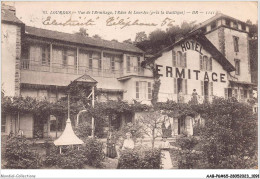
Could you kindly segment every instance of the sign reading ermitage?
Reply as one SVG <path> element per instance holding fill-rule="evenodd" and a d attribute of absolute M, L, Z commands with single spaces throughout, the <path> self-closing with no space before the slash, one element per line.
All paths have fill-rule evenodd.
<path fill-rule="evenodd" d="M 1 117 L 2 169 L 87 169 L 121 169 L 250 169 L 238 174 L 236 170 L 228 171 L 224 174 L 211 173 L 204 170 L 201 175 L 190 170 L 182 175 L 186 177 L 196 176 L 211 178 L 236 177 L 259 178 L 258 166 L 257 140 L 258 112 L 257 94 L 258 86 L 258 54 L 257 50 L 258 32 L 257 2 L 96 2 L 27 2 L 9 1 L 1 3 L 1 31 L 2 71 L 1 92 L 2 112 Z M 42 173 L 12 173 L 12 170 L 4 170 L 3 177 L 43 177 Z M 157 176 L 154 170 L 146 175 Z M 80 171 L 77 177 L 86 177 Z M 125 176 L 132 176 L 127 170 Z M 63 173 L 60 177 L 72 175 Z"/>

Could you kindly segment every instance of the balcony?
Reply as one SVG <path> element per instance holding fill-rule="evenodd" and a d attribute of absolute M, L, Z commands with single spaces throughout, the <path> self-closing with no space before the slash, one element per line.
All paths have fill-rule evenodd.
<path fill-rule="evenodd" d="M 85 66 L 67 65 L 55 63 L 49 64 L 51 63 L 42 63 L 39 61 L 31 61 L 27 59 L 23 59 L 22 61 L 21 59 L 21 70 L 25 70 L 41 72 L 62 73 L 66 74 L 81 75 L 85 74 L 85 73 L 93 77 L 100 77 L 115 78 L 124 77 L 122 76 L 136 75 L 145 76 L 144 69 L 135 67 L 130 68 L 130 69 L 131 70 L 122 68 L 123 69 L 110 69 L 102 68 L 104 69 L 96 68 L 89 68 Z"/>

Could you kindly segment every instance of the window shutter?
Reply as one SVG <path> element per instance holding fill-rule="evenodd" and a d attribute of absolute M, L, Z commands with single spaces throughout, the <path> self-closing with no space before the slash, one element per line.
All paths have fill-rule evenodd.
<path fill-rule="evenodd" d="M 238 96 L 238 90 L 236 89 L 234 89 L 234 96 L 237 100 Z"/>
<path fill-rule="evenodd" d="M 204 81 L 201 81 L 201 95 L 204 96 Z"/>
<path fill-rule="evenodd" d="M 188 93 L 187 90 L 188 92 L 187 85 L 187 79 L 184 79 L 185 85 L 185 94 L 189 94 Z"/>
<path fill-rule="evenodd" d="M 175 78 L 173 78 L 174 82 L 174 94 L 177 94 L 177 79 Z"/>
<path fill-rule="evenodd" d="M 213 82 L 210 82 L 211 90 L 211 96 L 213 96 Z"/>
<path fill-rule="evenodd" d="M 243 99 L 244 97 L 244 92 L 241 88 L 240 90 L 240 99 Z"/>
<path fill-rule="evenodd" d="M 90 53 L 89 56 L 89 69 L 92 69 L 93 64 L 92 61 L 93 63 L 92 58 L 92 53 Z"/>
<path fill-rule="evenodd" d="M 252 90 L 249 90 L 249 98 L 253 98 L 253 94 Z"/>
<path fill-rule="evenodd" d="M 151 82 L 148 82 L 148 99 L 152 99 L 152 89 Z"/>
<path fill-rule="evenodd" d="M 228 88 L 225 88 L 224 91 L 225 95 L 225 99 L 228 99 Z"/>
<path fill-rule="evenodd" d="M 213 62 L 212 58 L 213 60 L 212 56 L 209 60 L 210 69 L 208 70 L 212 71 L 212 60 Z"/>
<path fill-rule="evenodd" d="M 139 99 L 139 83 L 140 82 L 136 81 L 136 99 Z"/>
<path fill-rule="evenodd" d="M 63 65 L 66 66 L 67 64 L 67 56 L 66 51 L 62 51 L 63 53 Z"/>
<path fill-rule="evenodd" d="M 172 51 L 172 56 L 173 66 L 176 66 L 176 53 L 173 49 Z"/>
<path fill-rule="evenodd" d="M 42 65 L 46 65 L 46 59 L 45 48 L 42 48 Z"/>
<path fill-rule="evenodd" d="M 203 58 L 200 54 L 200 70 L 203 70 Z"/>
<path fill-rule="evenodd" d="M 187 62 L 186 53 L 184 53 L 183 57 L 184 59 L 183 60 L 184 66 L 182 67 L 186 68 L 187 66 Z"/>

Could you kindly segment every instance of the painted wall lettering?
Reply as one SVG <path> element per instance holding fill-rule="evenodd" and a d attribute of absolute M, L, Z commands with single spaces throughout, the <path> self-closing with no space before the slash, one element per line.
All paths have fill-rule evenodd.
<path fill-rule="evenodd" d="M 186 69 L 174 67 L 166 66 L 165 69 L 165 76 L 168 77 L 181 78 L 194 79 L 194 78 L 197 80 L 209 81 L 218 82 L 218 75 L 219 77 L 220 82 L 225 83 L 226 83 L 226 74 L 220 73 L 219 75 L 215 72 L 211 72 L 196 70 Z M 157 73 L 159 76 L 163 76 L 163 74 L 161 72 L 163 65 L 156 65 L 156 69 Z M 199 78 L 200 75 L 200 80 Z M 175 69 L 175 72 L 174 71 Z M 174 75 L 175 74 L 175 77 Z"/>
<path fill-rule="evenodd" d="M 199 43 L 192 41 L 187 41 L 181 44 L 182 52 L 184 52 L 188 50 L 192 50 L 196 51 L 202 55 L 203 55 L 202 50 L 203 49 L 202 45 L 199 44 Z"/>

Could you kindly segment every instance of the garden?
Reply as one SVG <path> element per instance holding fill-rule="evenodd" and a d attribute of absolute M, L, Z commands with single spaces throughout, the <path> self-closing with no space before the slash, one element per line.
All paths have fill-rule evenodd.
<path fill-rule="evenodd" d="M 169 101 L 162 103 L 156 102 L 153 106 L 149 106 L 137 103 L 132 104 L 128 104 L 122 101 L 110 101 L 102 103 L 97 103 L 94 108 L 89 107 L 90 115 L 95 118 L 96 137 L 90 139 L 89 126 L 84 123 L 74 128 L 75 133 L 80 139 L 84 141 L 83 145 L 64 147 L 61 154 L 58 148 L 49 140 L 42 144 L 36 144 L 30 140 L 20 136 L 9 137 L 2 146 L 2 168 L 14 168 L 19 169 L 32 168 L 59 169 L 57 168 L 72 169 L 106 168 L 113 169 L 160 169 L 162 156 L 161 151 L 157 144 L 160 143 L 160 135 L 156 132 L 161 125 L 157 115 L 166 115 L 170 117 L 177 118 L 184 116 L 189 116 L 193 117 L 200 115 L 206 122 L 202 125 L 194 125 L 194 136 L 180 135 L 172 142 L 169 150 L 172 161 L 176 164 L 175 168 L 188 169 L 252 169 L 257 167 L 258 156 L 257 149 L 257 114 L 252 113 L 252 108 L 250 104 L 238 102 L 235 98 L 226 99 L 220 98 L 215 98 L 212 103 L 194 104 L 190 103 L 186 104 Z M 119 131 L 114 131 L 115 141 L 115 145 L 121 154 L 112 159 L 107 156 L 106 152 L 106 141 L 99 126 L 108 116 L 125 113 L 133 113 L 138 111 L 145 111 L 146 113 L 140 121 L 146 124 L 132 123 L 127 124 Z M 61 101 L 55 104 L 50 104 L 45 101 L 38 102 L 33 99 L 27 98 L 16 98 L 11 100 L 7 98 L 2 101 L 2 108 L 3 112 L 21 113 L 25 111 L 37 111 L 37 113 L 52 114 L 66 116 L 66 105 Z M 132 150 L 122 150 L 122 143 L 126 138 L 125 134 L 134 131 L 133 138 L 135 145 Z M 72 103 L 71 111 L 75 115 L 79 110 L 76 103 Z M 151 136 L 151 140 L 142 143 L 143 136 L 150 132 Z"/>

